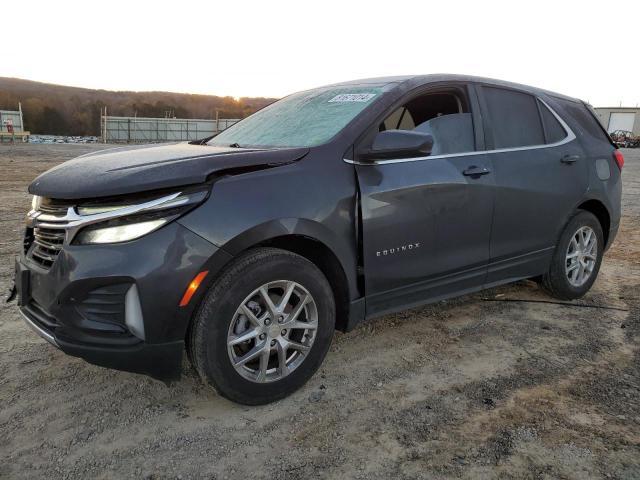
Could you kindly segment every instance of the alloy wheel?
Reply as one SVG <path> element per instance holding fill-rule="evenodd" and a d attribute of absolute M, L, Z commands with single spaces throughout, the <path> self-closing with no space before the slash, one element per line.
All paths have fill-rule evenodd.
<path fill-rule="evenodd" d="M 318 326 L 318 312 L 316 304 L 310 293 L 299 283 L 286 280 L 278 280 L 262 285 L 247 296 L 235 312 L 229 328 L 227 339 L 228 354 L 233 366 L 238 373 L 248 380 L 259 383 L 277 381 L 287 376 L 303 363 L 315 340 Z"/>
<path fill-rule="evenodd" d="M 565 270 L 567 278 L 570 284 L 575 287 L 580 287 L 588 281 L 592 274 L 596 264 L 598 251 L 598 246 L 597 237 L 593 229 L 588 226 L 583 226 L 578 229 L 571 238 L 567 249 L 565 261 Z"/>

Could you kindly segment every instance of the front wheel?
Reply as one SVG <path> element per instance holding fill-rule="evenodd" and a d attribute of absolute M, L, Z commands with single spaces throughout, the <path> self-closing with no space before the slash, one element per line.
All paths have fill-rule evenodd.
<path fill-rule="evenodd" d="M 549 271 L 542 276 L 542 286 L 554 297 L 567 300 L 579 298 L 586 294 L 595 281 L 600 267 L 604 250 L 604 239 L 601 226 L 597 218 L 589 212 L 580 211 L 571 218 L 565 227 L 554 252 Z"/>
<path fill-rule="evenodd" d="M 312 263 L 297 254 L 273 248 L 260 248 L 248 252 L 234 261 L 210 288 L 194 318 L 189 342 L 190 358 L 201 377 L 222 395 L 239 403 L 255 405 L 268 403 L 287 396 L 305 383 L 321 364 L 330 346 L 335 326 L 335 305 L 331 287 L 322 272 Z"/>

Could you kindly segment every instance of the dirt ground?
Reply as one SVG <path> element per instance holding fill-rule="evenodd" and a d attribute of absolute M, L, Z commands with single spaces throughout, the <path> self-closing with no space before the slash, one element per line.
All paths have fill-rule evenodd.
<path fill-rule="evenodd" d="M 504 478 L 631 479 L 640 477 L 640 150 L 625 150 L 623 225 L 591 292 L 582 300 L 561 306 L 528 281 L 389 316 L 365 324 L 348 334 L 338 333 L 323 366 L 305 387 L 287 399 L 264 407 L 247 407 L 233 404 L 205 388 L 185 360 L 183 381 L 169 387 L 142 376 L 98 368 L 59 352 L 25 327 L 13 303 L 0 305 L 0 478 L 176 478 L 257 479 L 356 478 L 364 479 L 441 478 Z M 23 217 L 30 203 L 25 187 L 37 174 L 62 161 L 102 146 L 96 145 L 21 145 L 0 147 L 0 292 L 6 292 L 11 282 L 12 258 L 20 246 Z"/>

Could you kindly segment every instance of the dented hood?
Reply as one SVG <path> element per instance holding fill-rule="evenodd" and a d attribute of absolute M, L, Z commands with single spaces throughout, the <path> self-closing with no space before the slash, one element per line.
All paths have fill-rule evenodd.
<path fill-rule="evenodd" d="M 269 167 L 296 161 L 308 153 L 308 148 L 251 149 L 194 145 L 187 143 L 124 147 L 105 150 L 81 156 L 61 164 L 38 176 L 29 186 L 29 192 L 40 196 L 59 199 L 83 199 L 112 196 L 187 185 L 205 182 L 214 173 L 254 167 Z"/>

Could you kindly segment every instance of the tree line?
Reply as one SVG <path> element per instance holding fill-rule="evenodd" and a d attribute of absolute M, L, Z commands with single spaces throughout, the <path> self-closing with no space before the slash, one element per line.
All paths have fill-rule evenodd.
<path fill-rule="evenodd" d="M 219 118 L 243 118 L 273 102 L 274 98 L 250 97 L 238 98 L 164 92 L 134 92 L 98 90 L 63 86 L 12 78 L 0 77 L 0 109 L 17 110 L 19 101 L 22 105 L 23 115 L 26 130 L 37 134 L 96 136 L 100 135 L 100 112 L 106 105 L 108 114 L 118 116 L 163 117 L 169 115 L 178 118 L 191 118 L 214 119 L 217 111 Z"/>

